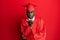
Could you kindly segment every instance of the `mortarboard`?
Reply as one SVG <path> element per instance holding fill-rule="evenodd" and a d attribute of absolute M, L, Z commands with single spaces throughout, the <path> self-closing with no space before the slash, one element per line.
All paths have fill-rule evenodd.
<path fill-rule="evenodd" d="M 35 4 L 29 3 L 23 6 L 28 10 L 35 10 L 33 9 L 37 6 Z"/>

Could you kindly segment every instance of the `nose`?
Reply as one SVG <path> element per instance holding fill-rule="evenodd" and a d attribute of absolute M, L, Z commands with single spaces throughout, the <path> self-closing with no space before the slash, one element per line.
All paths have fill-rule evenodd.
<path fill-rule="evenodd" d="M 31 17 L 32 14 L 33 13 L 29 13 Z"/>

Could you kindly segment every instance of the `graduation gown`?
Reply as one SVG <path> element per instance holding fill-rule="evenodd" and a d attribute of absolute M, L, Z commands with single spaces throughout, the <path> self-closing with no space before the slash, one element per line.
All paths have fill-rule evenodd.
<path fill-rule="evenodd" d="M 21 34 L 21 37 L 23 34 L 27 38 L 27 40 L 45 40 L 46 37 L 46 27 L 44 26 L 44 21 L 41 18 L 35 18 L 35 20 L 33 22 L 32 26 L 31 27 L 28 25 L 28 22 L 26 21 L 26 19 L 23 19 L 21 20 L 21 26 L 20 27 L 21 27 L 21 32 L 22 34 Z M 21 40 L 25 40 L 22 37 Z M 31 28 L 32 27 L 32 28 Z"/>

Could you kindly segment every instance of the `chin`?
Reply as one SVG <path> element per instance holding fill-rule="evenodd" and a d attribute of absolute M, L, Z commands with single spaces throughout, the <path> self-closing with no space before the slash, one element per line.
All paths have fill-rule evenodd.
<path fill-rule="evenodd" d="M 30 17 L 31 20 L 33 17 Z"/>

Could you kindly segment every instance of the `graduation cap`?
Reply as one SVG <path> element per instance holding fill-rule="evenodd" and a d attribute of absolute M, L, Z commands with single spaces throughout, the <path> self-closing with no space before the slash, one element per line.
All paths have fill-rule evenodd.
<path fill-rule="evenodd" d="M 34 10 L 36 6 L 35 4 L 29 3 L 25 5 L 24 4 L 25 9 L 30 10 Z"/>

